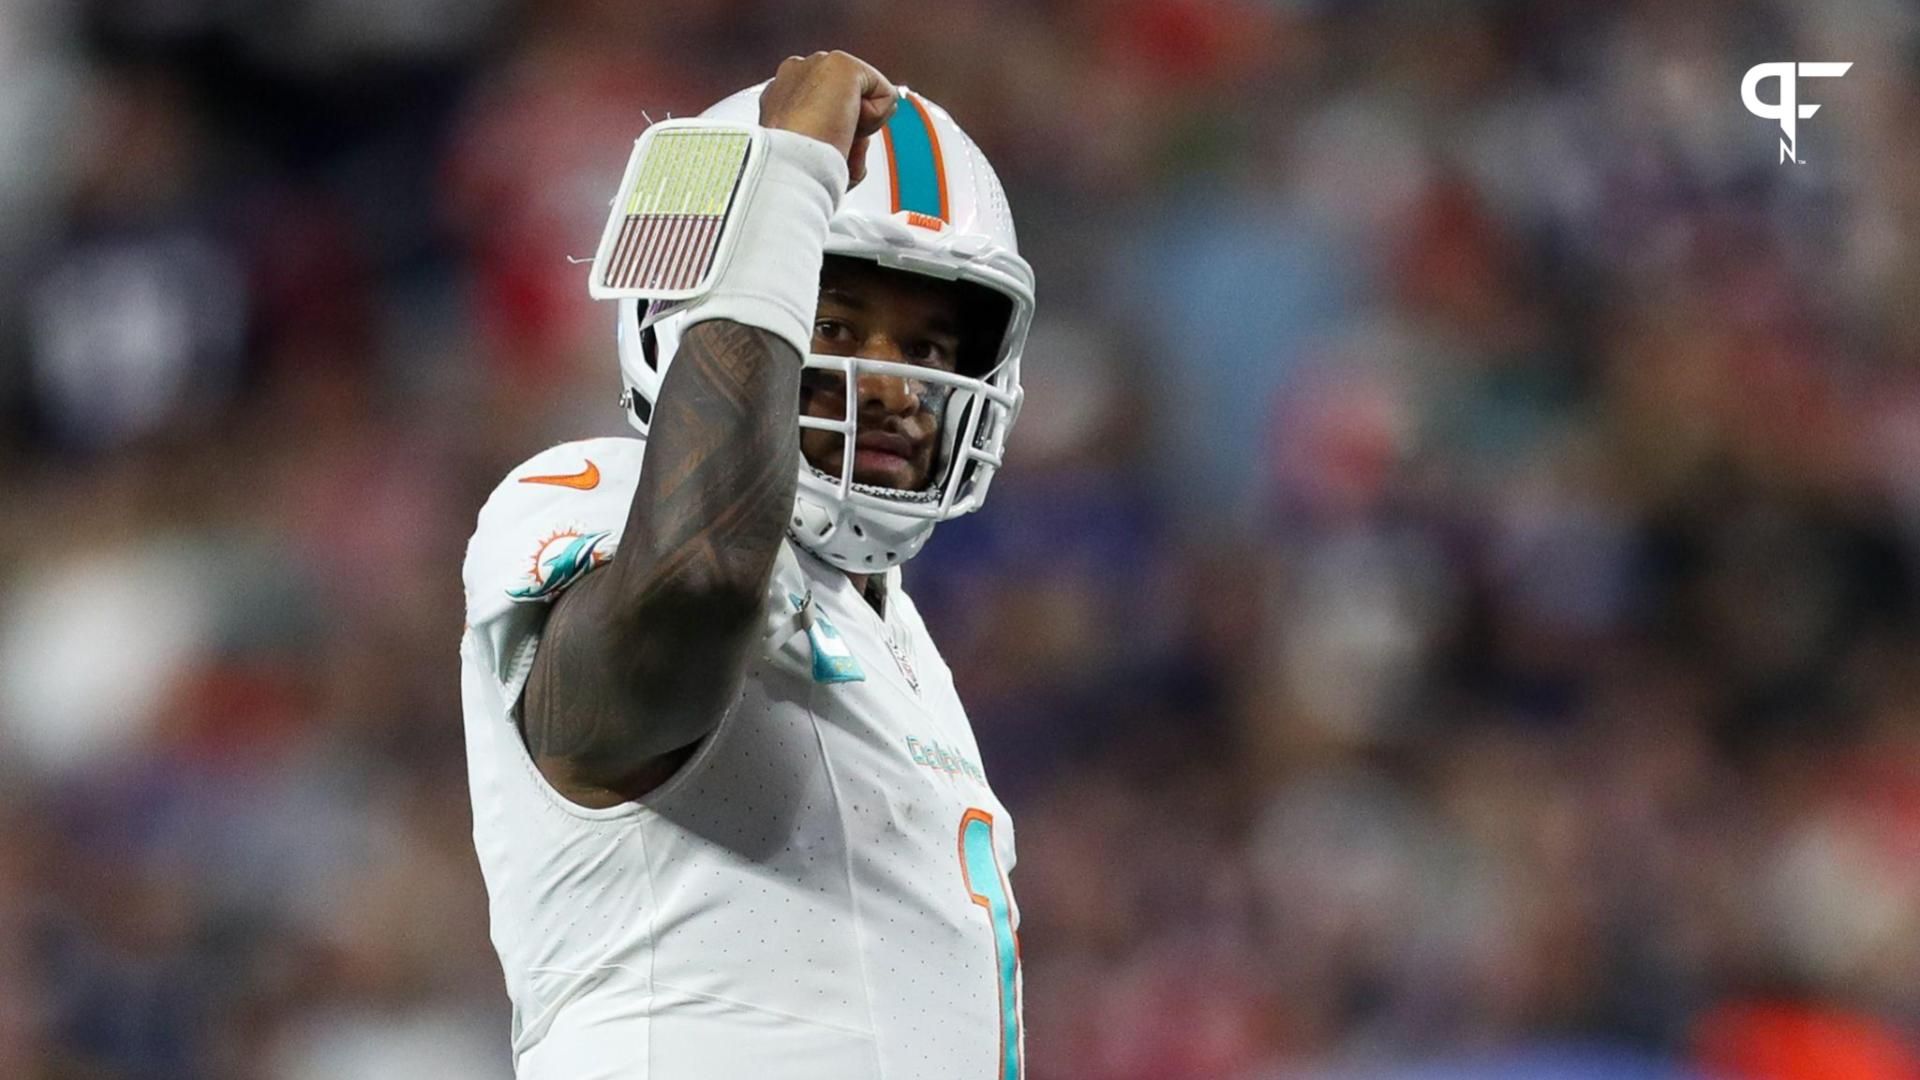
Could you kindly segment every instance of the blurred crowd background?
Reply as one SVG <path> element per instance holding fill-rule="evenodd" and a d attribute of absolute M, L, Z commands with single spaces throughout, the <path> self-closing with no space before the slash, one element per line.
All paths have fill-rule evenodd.
<path fill-rule="evenodd" d="M 975 717 L 986 765 L 1017 820 L 1032 1080 L 1288 1080 L 1294 1078 L 1877 1080 L 1920 1077 L 1920 13 L 1905 0 L 1005 0 L 651 3 L 629 0 L 10 0 L 0 8 L 0 1076 L 30 1078 L 505 1078 L 507 1011 L 471 844 L 456 688 L 462 552 L 479 504 L 507 468 L 556 440 L 622 432 L 610 311 L 587 302 L 584 269 L 629 144 L 648 118 L 688 114 L 812 48 L 846 47 L 950 108 L 999 166 L 1041 286 L 1024 412 L 987 511 L 944 527 L 907 573 Z M 1798 165 L 1778 161 L 1779 126 L 1741 107 L 1742 72 L 1774 60 L 1853 61 L 1846 78 L 1803 81 Z"/>

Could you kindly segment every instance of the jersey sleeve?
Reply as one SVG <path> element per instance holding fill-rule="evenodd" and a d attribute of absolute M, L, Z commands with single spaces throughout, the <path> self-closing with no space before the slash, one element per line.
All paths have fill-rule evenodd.
<path fill-rule="evenodd" d="M 511 471 L 483 505 L 466 553 L 463 571 L 466 622 L 482 659 L 511 709 L 525 683 L 549 606 L 565 589 L 611 560 L 619 544 L 640 472 L 645 444 L 636 439 L 604 438 L 561 444 L 540 453 Z"/>

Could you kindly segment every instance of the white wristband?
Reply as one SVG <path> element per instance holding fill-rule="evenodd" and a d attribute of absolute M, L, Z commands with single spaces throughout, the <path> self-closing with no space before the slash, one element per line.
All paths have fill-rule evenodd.
<path fill-rule="evenodd" d="M 827 143 L 795 132 L 769 128 L 765 169 L 739 223 L 740 235 L 727 266 L 706 295 L 683 308 L 687 326 L 713 319 L 724 319 L 764 329 L 786 340 L 803 359 L 811 350 L 828 222 L 848 187 L 847 160 Z"/>

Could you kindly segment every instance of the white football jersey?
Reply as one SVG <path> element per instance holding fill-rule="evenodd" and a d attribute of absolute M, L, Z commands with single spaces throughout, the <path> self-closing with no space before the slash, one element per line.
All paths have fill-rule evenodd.
<path fill-rule="evenodd" d="M 1013 1080 L 1022 1072 L 1017 911 L 1005 877 L 1016 861 L 1012 824 L 987 784 L 974 737 L 946 668 L 894 574 L 882 618 L 840 571 L 785 543 L 767 593 L 764 647 L 726 717 L 671 780 L 638 801 L 607 809 L 584 809 L 554 792 L 530 762 L 514 714 L 540 638 L 548 600 L 615 555 L 643 459 L 642 441 L 607 438 L 558 445 L 512 471 L 482 509 L 464 566 L 468 626 L 462 644 L 464 714 L 475 843 L 490 898 L 491 929 L 513 1007 L 512 1051 L 521 1080 Z"/>

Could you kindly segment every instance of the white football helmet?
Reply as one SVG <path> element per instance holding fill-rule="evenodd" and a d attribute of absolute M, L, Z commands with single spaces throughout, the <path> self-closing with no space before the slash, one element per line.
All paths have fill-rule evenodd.
<path fill-rule="evenodd" d="M 1021 404 L 1020 364 L 1035 302 L 1032 268 L 1018 253 L 1014 227 L 1001 184 L 979 148 L 941 107 L 901 87 L 898 105 L 882 136 L 869 142 L 866 179 L 847 193 L 830 222 L 826 254 L 870 260 L 888 268 L 981 286 L 1006 299 L 1006 324 L 988 370 L 962 374 L 863 358 L 813 354 L 804 360 L 808 369 L 838 373 L 850 388 L 867 372 L 941 386 L 943 405 L 937 452 L 928 486 L 917 492 L 853 482 L 854 453 L 844 453 L 840 475 L 825 473 L 801 458 L 795 504 L 788 531 L 796 543 L 838 567 L 856 572 L 881 572 L 917 554 L 936 524 L 981 507 Z M 685 317 L 667 306 L 626 299 L 618 301 L 618 343 L 627 417 L 645 438 L 665 373 L 679 345 Z M 709 118 L 757 123 L 763 84 L 738 92 L 701 114 Z M 840 432 L 850 447 L 855 438 L 860 395 L 849 392 L 844 418 L 800 417 L 800 426 Z"/>

